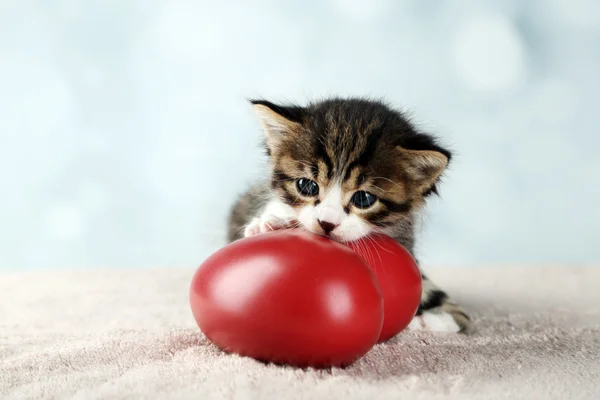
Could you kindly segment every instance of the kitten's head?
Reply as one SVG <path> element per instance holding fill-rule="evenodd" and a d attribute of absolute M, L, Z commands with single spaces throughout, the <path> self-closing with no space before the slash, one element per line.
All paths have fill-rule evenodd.
<path fill-rule="evenodd" d="M 394 234 L 409 220 L 412 212 L 422 206 L 426 197 L 436 191 L 436 185 L 450 159 L 450 152 L 440 147 L 431 136 L 418 132 L 402 114 L 377 101 L 358 99 L 331 99 L 310 104 L 306 107 L 277 105 L 263 100 L 251 101 L 264 127 L 266 150 L 271 162 L 271 185 L 282 201 L 295 209 L 300 224 L 314 233 L 327 235 L 338 241 L 352 241 L 374 232 Z"/>

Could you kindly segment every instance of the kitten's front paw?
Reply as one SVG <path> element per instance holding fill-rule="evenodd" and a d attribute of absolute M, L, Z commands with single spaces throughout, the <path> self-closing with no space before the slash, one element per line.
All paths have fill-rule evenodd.
<path fill-rule="evenodd" d="M 256 235 L 260 233 L 260 218 L 255 218 L 245 227 L 244 232 L 244 237 L 248 237 Z"/>
<path fill-rule="evenodd" d="M 283 219 L 272 215 L 263 215 L 263 216 L 254 218 L 246 227 L 244 231 L 244 236 L 247 237 L 276 230 L 284 229 L 294 227 L 296 224 L 296 222 L 292 220 Z"/>

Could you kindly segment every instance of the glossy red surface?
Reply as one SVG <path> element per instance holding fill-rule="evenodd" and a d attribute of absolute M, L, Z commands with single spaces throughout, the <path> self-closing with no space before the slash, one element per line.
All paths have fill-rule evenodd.
<path fill-rule="evenodd" d="M 383 342 L 395 336 L 407 327 L 416 313 L 421 299 L 422 291 L 422 279 L 416 261 L 406 249 L 390 237 L 379 235 L 346 244 L 361 255 L 374 271 L 381 287 L 384 300 L 384 322 L 378 342 Z"/>
<path fill-rule="evenodd" d="M 196 322 L 207 337 L 221 349 L 262 360 L 298 366 L 326 367 L 348 365 L 369 351 L 379 338 L 383 320 L 383 300 L 379 284 L 372 271 L 358 254 L 347 247 L 323 237 L 297 230 L 288 230 L 269 233 L 238 240 L 217 251 L 202 263 L 193 278 L 190 290 L 190 304 Z"/>

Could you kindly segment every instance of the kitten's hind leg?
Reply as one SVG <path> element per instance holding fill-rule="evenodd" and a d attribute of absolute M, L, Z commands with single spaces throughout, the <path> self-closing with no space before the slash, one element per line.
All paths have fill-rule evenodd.
<path fill-rule="evenodd" d="M 410 330 L 469 333 L 472 329 L 472 325 L 470 317 L 457 305 L 452 301 L 448 295 L 434 284 L 427 277 L 423 275 L 423 286 L 421 303 L 419 307 L 416 315 L 407 328 Z"/>

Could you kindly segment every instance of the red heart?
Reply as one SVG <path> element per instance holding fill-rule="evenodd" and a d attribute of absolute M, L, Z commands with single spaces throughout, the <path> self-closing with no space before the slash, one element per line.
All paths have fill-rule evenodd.
<path fill-rule="evenodd" d="M 368 352 L 380 337 L 383 320 L 383 299 L 380 287 L 375 275 L 358 254 L 347 247 L 326 238 L 298 230 L 287 230 L 258 235 L 236 241 L 217 251 L 202 263 L 193 278 L 190 290 L 190 304 L 195 320 L 208 339 L 224 350 L 267 361 L 298 366 L 326 367 L 348 365 Z"/>

